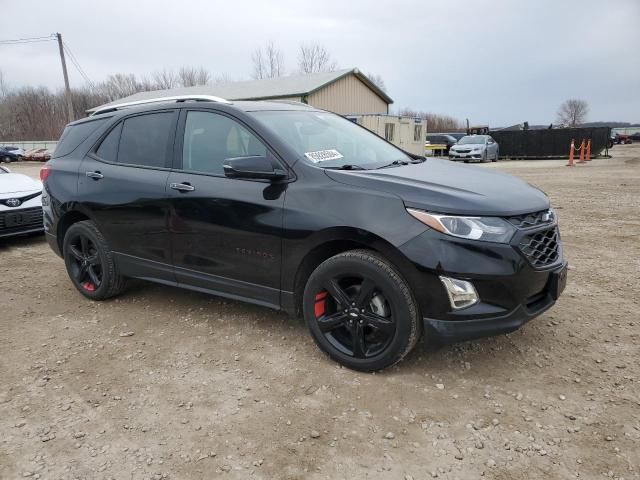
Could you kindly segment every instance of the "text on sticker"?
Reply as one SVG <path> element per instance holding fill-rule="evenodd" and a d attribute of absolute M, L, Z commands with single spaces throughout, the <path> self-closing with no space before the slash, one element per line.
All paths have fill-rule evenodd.
<path fill-rule="evenodd" d="M 344 157 L 337 150 L 333 149 L 325 150 L 310 152 L 306 152 L 304 155 L 311 161 L 315 163 L 339 159 Z"/>

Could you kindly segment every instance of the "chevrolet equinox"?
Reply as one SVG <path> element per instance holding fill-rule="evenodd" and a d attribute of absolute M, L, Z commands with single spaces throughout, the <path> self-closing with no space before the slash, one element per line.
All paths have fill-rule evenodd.
<path fill-rule="evenodd" d="M 211 96 L 181 96 L 109 105 L 67 126 L 50 161 L 42 168 L 44 221 L 47 239 L 52 249 L 63 258 L 71 281 L 83 296 L 100 301 L 122 292 L 126 278 L 137 278 L 241 300 L 302 316 L 317 346 L 338 362 L 356 370 L 376 371 L 394 364 L 407 355 L 422 337 L 445 343 L 513 331 L 554 305 L 566 283 L 566 269 L 556 216 L 545 193 L 514 177 L 487 169 L 410 155 L 367 130 L 339 116 L 296 102 L 231 102 Z"/>

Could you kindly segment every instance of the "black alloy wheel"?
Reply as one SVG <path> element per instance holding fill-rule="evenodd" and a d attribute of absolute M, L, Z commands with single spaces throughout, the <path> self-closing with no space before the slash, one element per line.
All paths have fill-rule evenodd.
<path fill-rule="evenodd" d="M 387 347 L 395 335 L 396 327 L 392 313 L 387 301 L 382 293 L 378 289 L 372 279 L 359 277 L 332 277 L 323 282 L 322 290 L 315 295 L 314 313 L 319 327 L 326 339 L 338 350 L 350 356 L 360 359 L 374 357 Z"/>
<path fill-rule="evenodd" d="M 303 300 L 304 316 L 311 333 L 318 346 L 338 362 L 350 368 L 365 371 L 375 371 L 397 363 L 414 347 L 421 331 L 416 303 L 406 282 L 389 262 L 374 252 L 363 250 L 353 250 L 335 256 L 325 261 L 312 273 L 305 289 Z"/>
<path fill-rule="evenodd" d="M 76 233 L 69 238 L 68 251 L 70 255 L 70 273 L 75 283 L 80 286 L 88 292 L 93 292 L 101 286 L 102 282 L 102 269 L 101 260 L 96 246 L 90 238 L 85 233 Z"/>
<path fill-rule="evenodd" d="M 74 285 L 84 296 L 94 300 L 102 300 L 118 294 L 125 288 L 125 279 L 119 273 L 108 244 L 94 223 L 88 220 L 73 224 L 67 231 L 65 235 L 62 250 L 68 274 Z"/>

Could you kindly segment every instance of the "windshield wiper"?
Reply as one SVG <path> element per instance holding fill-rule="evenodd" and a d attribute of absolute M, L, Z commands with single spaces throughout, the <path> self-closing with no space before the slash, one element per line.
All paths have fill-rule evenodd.
<path fill-rule="evenodd" d="M 348 164 L 344 164 L 346 165 L 324 167 L 322 167 L 326 169 L 347 170 L 366 170 L 366 169 L 358 165 Z"/>
<path fill-rule="evenodd" d="M 394 161 L 388 164 L 375 168 L 377 169 L 381 169 L 386 168 L 403 165 L 408 165 L 409 163 L 408 161 L 402 160 L 394 160 Z"/>

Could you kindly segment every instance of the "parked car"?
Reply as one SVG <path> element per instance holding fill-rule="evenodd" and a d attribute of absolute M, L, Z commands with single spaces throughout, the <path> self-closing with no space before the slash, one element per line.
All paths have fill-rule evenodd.
<path fill-rule="evenodd" d="M 43 162 L 48 161 L 51 157 L 49 150 L 45 148 L 35 148 L 25 152 L 24 159 L 32 161 L 39 161 Z"/>
<path fill-rule="evenodd" d="M 452 133 L 446 133 L 446 135 L 449 135 L 453 137 L 458 141 L 462 138 L 467 135 L 466 133 L 454 132 Z"/>
<path fill-rule="evenodd" d="M 369 131 L 337 115 L 298 103 L 227 101 L 206 96 L 182 96 L 100 108 L 92 117 L 68 124 L 51 160 L 42 169 L 46 237 L 51 247 L 64 261 L 72 284 L 85 297 L 99 301 L 121 293 L 129 276 L 245 301 L 303 316 L 316 345 L 337 361 L 353 370 L 376 371 L 397 363 L 423 338 L 447 342 L 513 331 L 554 305 L 566 283 L 566 270 L 556 217 L 545 194 L 520 179 L 498 172 L 408 154 Z"/>
<path fill-rule="evenodd" d="M 43 231 L 43 214 L 41 201 L 42 195 L 42 183 L 22 174 L 11 172 L 6 166 L 0 166 L 0 238 Z"/>
<path fill-rule="evenodd" d="M 615 142 L 618 144 L 632 144 L 633 142 L 632 137 L 626 134 L 616 134 L 615 137 Z"/>
<path fill-rule="evenodd" d="M 462 160 L 466 163 L 472 160 L 479 160 L 482 162 L 489 162 L 487 161 L 497 162 L 499 155 L 499 146 L 491 136 L 487 135 L 468 135 L 460 139 L 457 144 L 450 149 L 448 157 L 452 160 Z"/>
<path fill-rule="evenodd" d="M 25 152 L 23 148 L 14 146 L 2 146 L 4 147 L 0 147 L 0 148 L 4 148 L 4 149 L 14 153 L 20 160 L 24 156 Z"/>
<path fill-rule="evenodd" d="M 6 147 L 0 147 L 0 162 L 2 162 L 6 163 L 18 161 L 21 159 L 20 157 L 15 151 L 7 149 Z"/>
<path fill-rule="evenodd" d="M 447 148 L 444 149 L 444 154 L 448 155 L 450 147 L 457 143 L 457 139 L 451 135 L 445 134 L 427 134 L 426 139 L 430 144 L 443 145 Z"/>

